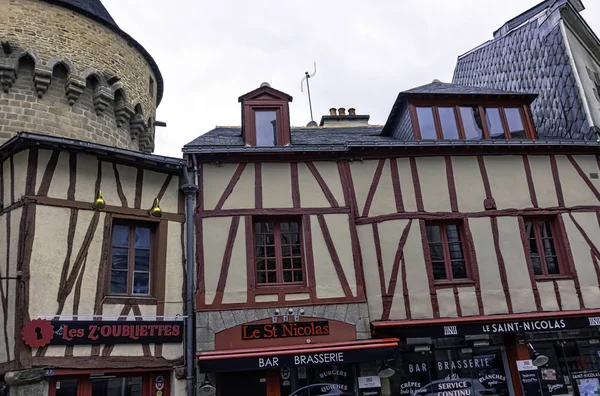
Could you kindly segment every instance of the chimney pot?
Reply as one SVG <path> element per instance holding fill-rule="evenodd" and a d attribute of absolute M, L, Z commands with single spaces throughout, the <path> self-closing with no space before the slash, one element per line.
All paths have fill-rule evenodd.
<path fill-rule="evenodd" d="M 344 116 L 346 115 L 345 110 L 346 109 L 342 107 L 338 109 L 338 115 L 340 116 Z"/>
<path fill-rule="evenodd" d="M 356 111 L 355 108 L 350 108 L 349 107 L 348 112 L 350 116 L 354 116 L 356 115 Z"/>
<path fill-rule="evenodd" d="M 337 115 L 337 111 L 336 108 L 331 108 L 329 109 L 330 115 L 331 116 L 335 116 Z"/>

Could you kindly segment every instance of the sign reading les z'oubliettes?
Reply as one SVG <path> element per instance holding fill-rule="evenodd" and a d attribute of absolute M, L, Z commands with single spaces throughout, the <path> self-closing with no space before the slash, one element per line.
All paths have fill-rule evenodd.
<path fill-rule="evenodd" d="M 329 321 L 312 321 L 310 322 L 301 322 L 275 323 L 255 325 L 243 325 L 241 328 L 242 336 L 242 340 L 263 339 L 285 338 L 311 336 L 329 335 Z"/>

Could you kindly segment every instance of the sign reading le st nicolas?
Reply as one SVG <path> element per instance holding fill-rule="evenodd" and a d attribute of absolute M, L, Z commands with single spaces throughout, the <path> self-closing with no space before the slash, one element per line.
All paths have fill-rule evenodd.
<path fill-rule="evenodd" d="M 301 322 L 275 323 L 255 325 L 245 325 L 241 327 L 242 335 L 242 340 L 262 339 L 285 338 L 309 336 L 329 335 L 329 321 L 313 321 L 311 322 Z"/>

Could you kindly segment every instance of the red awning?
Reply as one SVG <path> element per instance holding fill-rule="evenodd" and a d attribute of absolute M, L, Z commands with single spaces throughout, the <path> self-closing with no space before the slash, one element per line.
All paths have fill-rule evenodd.
<path fill-rule="evenodd" d="M 314 344 L 308 344 L 263 348 L 223 350 L 197 353 L 200 367 L 203 372 L 213 372 L 243 370 L 255 370 L 269 368 L 326 364 L 349 363 L 363 361 L 375 361 L 384 359 L 392 355 L 398 347 L 399 339 L 395 338 L 386 338 L 355 341 Z"/>

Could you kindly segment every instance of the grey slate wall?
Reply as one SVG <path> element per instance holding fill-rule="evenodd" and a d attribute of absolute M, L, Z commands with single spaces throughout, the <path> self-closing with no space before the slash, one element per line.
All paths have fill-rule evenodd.
<path fill-rule="evenodd" d="M 591 131 L 585 114 L 581 97 L 573 72 L 561 30 L 557 20 L 553 20 L 551 27 L 545 24 L 538 26 L 536 20 L 527 24 L 505 36 L 492 41 L 488 44 L 458 59 L 453 78 L 453 82 L 457 84 L 477 86 L 490 88 L 538 93 L 539 97 L 532 104 L 533 117 L 540 138 L 555 139 L 596 139 Z"/>
<path fill-rule="evenodd" d="M 400 113 L 402 114 L 397 124 L 394 129 L 393 133 L 393 137 L 400 140 L 408 140 L 410 141 L 415 140 L 414 133 L 410 116 L 410 112 L 408 110 L 406 104 L 402 109 Z"/>

